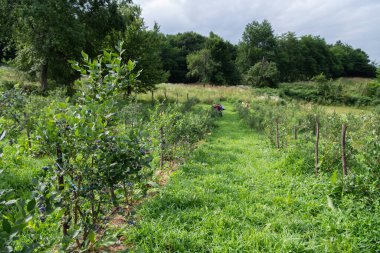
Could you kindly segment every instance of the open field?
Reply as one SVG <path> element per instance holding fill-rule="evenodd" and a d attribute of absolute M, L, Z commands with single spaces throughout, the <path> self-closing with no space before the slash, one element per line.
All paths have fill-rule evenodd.
<path fill-rule="evenodd" d="M 203 102 L 213 103 L 213 101 L 236 100 L 240 99 L 245 101 L 251 100 L 254 96 L 254 92 L 252 88 L 245 86 L 216 86 L 206 85 L 205 87 L 201 84 L 161 84 L 157 86 L 157 89 L 154 93 L 155 98 L 165 99 L 165 91 L 168 98 L 175 101 L 178 97 L 179 102 L 183 102 L 187 100 L 187 94 L 189 97 L 189 99 L 194 98 L 199 100 Z M 139 98 L 146 100 L 151 100 L 151 94 L 146 94 L 144 95 L 139 95 Z"/>
<path fill-rule="evenodd" d="M 178 102 L 186 102 L 188 97 L 198 99 L 199 101 L 211 104 L 218 101 L 234 101 L 238 100 L 243 101 L 250 101 L 270 99 L 278 100 L 278 92 L 274 89 L 259 89 L 246 86 L 215 86 L 207 85 L 204 87 L 200 84 L 159 84 L 153 98 L 163 100 L 165 99 L 165 92 L 168 99 L 176 101 L 178 96 Z M 350 113 L 357 114 L 362 114 L 373 108 L 371 107 L 360 107 L 336 105 L 320 105 L 320 107 L 331 113 L 335 112 L 341 114 L 346 114 Z M 140 94 L 137 98 L 146 101 L 151 101 L 151 93 L 147 94 Z M 301 102 L 307 107 L 309 107 L 313 104 Z"/>

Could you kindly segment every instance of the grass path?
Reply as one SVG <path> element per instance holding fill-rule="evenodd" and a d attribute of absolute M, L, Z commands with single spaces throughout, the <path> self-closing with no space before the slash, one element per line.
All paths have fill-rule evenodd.
<path fill-rule="evenodd" d="M 346 214 L 334 208 L 333 204 L 328 205 L 327 196 L 329 192 L 327 185 L 310 175 L 296 175 L 274 167 L 282 157 L 269 146 L 262 135 L 255 133 L 241 124 L 236 113 L 231 111 L 232 105 L 228 105 L 225 115 L 218 123 L 219 127 L 194 153 L 190 161 L 174 174 L 167 185 L 160 194 L 142 205 L 136 212 L 140 218 L 137 226 L 128 231 L 128 244 L 135 245 L 136 252 L 356 252 L 352 245 L 360 246 L 360 242 L 355 241 L 353 224 L 344 221 Z"/>

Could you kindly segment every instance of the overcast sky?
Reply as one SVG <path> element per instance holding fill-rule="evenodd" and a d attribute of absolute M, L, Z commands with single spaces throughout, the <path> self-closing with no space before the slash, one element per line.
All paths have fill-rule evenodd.
<path fill-rule="evenodd" d="M 159 24 L 163 33 L 168 34 L 175 34 L 180 32 L 193 31 L 206 35 L 212 31 L 233 43 L 238 43 L 246 25 L 254 20 L 261 21 L 265 18 L 271 23 L 276 35 L 290 31 L 295 32 L 298 36 L 309 34 L 322 36 L 329 43 L 334 43 L 338 40 L 351 45 L 356 48 L 361 48 L 369 54 L 370 58 L 380 64 L 380 0 L 232 0 L 134 0 L 134 2 L 142 7 L 142 14 L 148 27 L 152 27 L 155 21 Z"/>

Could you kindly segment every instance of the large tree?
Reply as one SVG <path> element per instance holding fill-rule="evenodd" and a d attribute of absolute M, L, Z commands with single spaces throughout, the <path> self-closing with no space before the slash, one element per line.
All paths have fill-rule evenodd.
<path fill-rule="evenodd" d="M 13 15 L 12 14 L 15 6 L 17 2 L 17 0 L 0 0 L 0 61 L 3 59 L 7 60 L 12 59 L 15 57 L 15 51 L 14 44 L 12 41 L 12 31 L 11 27 L 15 22 L 15 16 Z"/>
<path fill-rule="evenodd" d="M 275 53 L 276 41 L 272 27 L 270 23 L 265 19 L 262 23 L 254 21 L 246 26 L 245 30 L 243 34 L 242 41 L 239 43 L 237 63 L 240 70 L 244 73 L 252 66 L 253 66 L 264 58 L 269 61 L 275 60 Z"/>
<path fill-rule="evenodd" d="M 40 76 L 42 91 L 45 92 L 48 85 L 48 78 L 65 83 L 71 83 L 75 76 L 68 63 L 69 59 L 78 59 L 82 50 L 90 53 L 90 55 L 97 53 L 102 49 L 101 47 L 104 37 L 114 29 L 122 29 L 123 25 L 121 17 L 118 13 L 118 7 L 120 3 L 125 1 L 107 0 L 86 0 L 81 1 L 75 0 L 18 0 L 13 12 L 18 21 L 14 24 L 14 30 L 13 37 L 17 47 L 17 63 L 21 69 L 27 70 L 31 73 L 36 73 Z"/>
<path fill-rule="evenodd" d="M 147 29 L 141 16 L 141 11 L 140 7 L 133 5 L 122 8 L 122 13 L 126 22 L 126 29 L 121 39 L 125 42 L 123 47 L 124 51 L 123 57 L 126 62 L 131 59 L 136 61 L 136 69 L 141 70 L 141 73 L 139 77 L 139 82 L 136 91 L 140 92 L 144 92 L 155 89 L 155 84 L 166 82 L 168 78 L 168 72 L 163 69 L 162 52 L 163 44 L 165 40 L 164 35 L 160 33 L 157 23 L 151 31 Z"/>
<path fill-rule="evenodd" d="M 193 77 L 188 76 L 187 60 L 186 59 L 188 55 L 194 52 L 201 50 L 205 47 L 206 37 L 196 33 L 192 32 L 188 32 L 184 33 L 180 33 L 175 35 L 166 35 L 166 41 L 164 47 L 163 53 L 164 65 L 164 69 L 170 72 L 169 82 L 178 83 L 185 83 L 197 81 L 197 79 Z"/>
<path fill-rule="evenodd" d="M 218 69 L 218 64 L 213 61 L 211 53 L 209 49 L 202 49 L 202 50 L 192 53 L 187 56 L 187 61 L 189 72 L 188 71 L 188 76 L 197 78 L 198 81 L 204 84 L 206 83 L 210 83 L 214 77 L 217 67 Z"/>
<path fill-rule="evenodd" d="M 330 50 L 337 60 L 339 65 L 339 74 L 342 76 L 357 76 L 370 77 L 374 77 L 376 73 L 376 67 L 370 61 L 368 56 L 365 52 L 360 49 L 354 49 L 351 45 L 344 44 L 340 41 L 337 41 L 330 49 Z"/>
<path fill-rule="evenodd" d="M 289 32 L 278 37 L 277 37 L 276 60 L 276 64 L 280 73 L 280 77 L 281 81 L 285 81 L 290 82 L 302 79 L 303 74 L 302 73 L 302 61 L 303 57 L 299 40 L 294 33 Z"/>
<path fill-rule="evenodd" d="M 235 64 L 236 56 L 237 56 L 236 47 L 227 41 L 224 40 L 216 34 L 211 32 L 206 42 L 206 48 L 210 50 L 211 55 L 212 59 L 216 64 L 214 73 L 210 79 L 211 83 L 216 84 L 224 84 L 235 85 L 239 83 L 240 79 L 239 72 Z"/>
<path fill-rule="evenodd" d="M 302 66 L 301 68 L 304 78 L 308 79 L 321 73 L 323 73 L 329 77 L 334 77 L 334 68 L 335 62 L 334 55 L 330 52 L 329 47 L 324 39 L 318 36 L 307 35 L 300 38 L 300 43 L 302 55 Z"/>

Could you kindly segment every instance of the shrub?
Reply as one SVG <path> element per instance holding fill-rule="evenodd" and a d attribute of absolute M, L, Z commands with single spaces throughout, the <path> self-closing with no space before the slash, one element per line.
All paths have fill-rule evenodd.
<path fill-rule="evenodd" d="M 257 63 L 252 67 L 251 67 L 245 75 L 244 80 L 248 85 L 256 87 L 277 87 L 278 82 L 279 78 L 279 72 L 275 63 L 273 62 L 268 62 L 264 60 L 262 61 Z"/>

